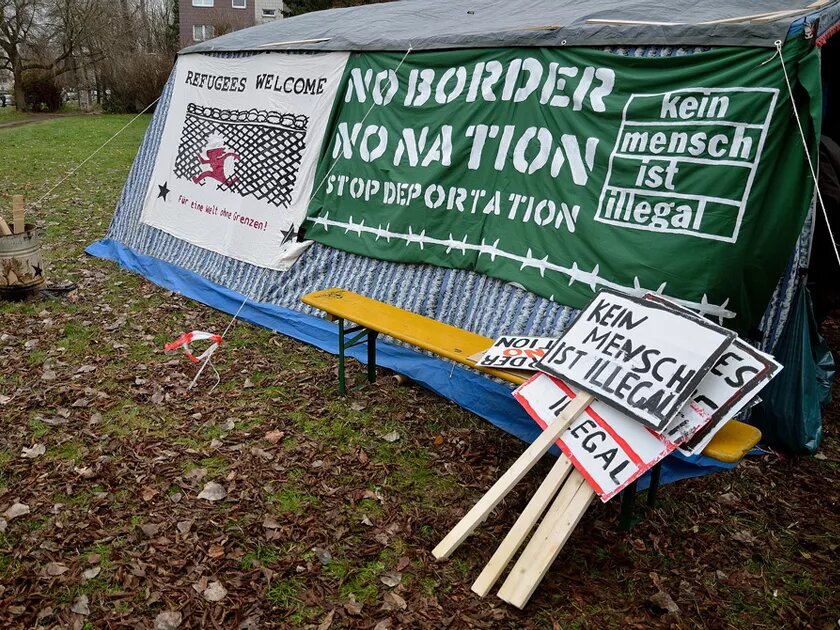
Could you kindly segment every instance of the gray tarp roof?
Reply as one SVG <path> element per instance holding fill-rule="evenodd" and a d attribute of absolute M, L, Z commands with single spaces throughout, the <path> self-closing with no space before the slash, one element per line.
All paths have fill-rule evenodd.
<path fill-rule="evenodd" d="M 713 46 L 727 45 L 772 47 L 775 40 L 784 39 L 792 23 L 799 18 L 837 4 L 837 0 L 665 0 L 657 1 L 627 0 L 402 0 L 393 2 L 314 12 L 231 33 L 184 49 L 181 53 L 262 50 L 297 50 L 394 51 L 484 47 L 541 46 L 630 46 L 653 45 Z M 776 12 L 787 12 L 776 16 L 767 15 Z"/>

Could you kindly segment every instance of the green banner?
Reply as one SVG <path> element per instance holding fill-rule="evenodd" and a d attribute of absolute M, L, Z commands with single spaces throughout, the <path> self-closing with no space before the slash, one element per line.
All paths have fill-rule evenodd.
<path fill-rule="evenodd" d="M 315 182 L 322 183 L 307 212 L 307 237 L 337 248 L 375 258 L 468 269 L 507 280 L 561 303 L 582 307 L 602 286 L 635 294 L 656 290 L 742 331 L 757 324 L 803 225 L 813 189 L 779 56 L 762 49 L 717 49 L 685 56 L 640 58 L 583 48 L 458 50 L 442 52 L 357 54 L 351 57 Z M 817 131 L 811 112 L 820 110 L 818 54 L 800 39 L 784 45 L 784 59 L 807 137 L 813 144 Z"/>

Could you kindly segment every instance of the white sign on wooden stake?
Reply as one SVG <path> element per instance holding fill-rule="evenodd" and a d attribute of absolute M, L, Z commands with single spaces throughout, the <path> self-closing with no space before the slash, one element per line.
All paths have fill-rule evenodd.
<path fill-rule="evenodd" d="M 663 306 L 603 289 L 584 310 L 552 349 L 537 365 L 538 369 L 561 378 L 624 411 L 632 417 L 658 431 L 665 429 L 736 335 L 705 322 L 690 319 Z"/>
<path fill-rule="evenodd" d="M 281 271 L 287 270 L 310 245 L 296 239 L 315 185 L 315 171 L 349 53 L 343 52 L 300 54 L 267 51 L 256 56 L 227 58 L 198 54 L 180 56 L 175 67 L 172 93 L 155 163 L 143 203 L 142 222 L 203 249 L 261 267 Z"/>
<path fill-rule="evenodd" d="M 669 454 L 676 448 L 676 444 L 657 434 L 625 414 L 600 401 L 595 401 L 562 435 L 556 442 L 603 501 L 607 501 Z M 513 395 L 525 408 L 534 420 L 544 428 L 565 408 L 578 393 L 560 380 L 545 374 L 538 374 L 515 390 Z"/>
<path fill-rule="evenodd" d="M 558 445 L 585 477 L 603 501 L 607 501 L 670 453 L 679 445 L 681 451 L 688 455 L 700 454 L 721 427 L 743 409 L 781 368 L 771 357 L 757 351 L 737 338 L 703 380 L 689 403 L 685 405 L 663 435 L 654 432 L 627 415 L 598 400 L 558 439 Z M 514 396 L 540 426 L 545 427 L 568 405 L 575 390 L 558 379 L 545 374 L 538 374 L 514 391 Z"/>

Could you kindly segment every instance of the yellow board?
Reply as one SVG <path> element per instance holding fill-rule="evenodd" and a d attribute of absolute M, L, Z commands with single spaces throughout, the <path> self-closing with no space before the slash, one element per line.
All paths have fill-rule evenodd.
<path fill-rule="evenodd" d="M 340 288 L 331 288 L 302 296 L 302 302 L 334 317 L 348 320 L 364 327 L 381 333 L 518 385 L 528 378 L 516 372 L 477 367 L 470 356 L 485 351 L 493 344 L 494 340 L 370 298 Z M 761 434 L 756 428 L 731 419 L 704 450 L 703 454 L 719 461 L 730 463 L 738 462 L 761 439 Z"/>
<path fill-rule="evenodd" d="M 703 451 L 703 455 L 725 463 L 735 463 L 741 460 L 761 439 L 761 432 L 757 428 L 735 420 L 730 420 L 713 438 Z"/>

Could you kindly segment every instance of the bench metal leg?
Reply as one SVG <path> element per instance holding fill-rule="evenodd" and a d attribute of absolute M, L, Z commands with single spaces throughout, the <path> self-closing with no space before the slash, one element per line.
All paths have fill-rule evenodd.
<path fill-rule="evenodd" d="M 346 392 L 345 365 L 345 332 L 344 319 L 340 318 L 338 319 L 339 335 L 339 350 L 338 365 L 339 387 L 339 393 L 343 396 Z"/>
<path fill-rule="evenodd" d="M 635 501 L 637 491 L 637 483 L 635 480 L 625 488 L 621 493 L 621 508 L 619 520 L 619 531 L 628 532 L 641 518 L 634 515 Z M 647 492 L 646 504 L 648 508 L 654 508 L 655 506 L 660 481 L 662 461 L 660 462 L 651 469 L 651 474 L 650 483 Z"/>
<path fill-rule="evenodd" d="M 368 364 L 367 369 L 369 382 L 372 383 L 376 381 L 376 339 L 379 332 L 368 330 L 367 333 L 367 346 Z"/>
<path fill-rule="evenodd" d="M 376 381 L 376 339 L 378 335 L 377 331 L 369 330 L 361 326 L 346 327 L 344 318 L 338 318 L 339 338 L 338 374 L 339 378 L 339 393 L 343 396 L 346 392 L 346 353 L 347 349 L 362 343 L 367 343 L 368 366 L 367 371 L 368 380 L 372 383 Z M 357 333 L 349 338 L 353 333 Z"/>
<path fill-rule="evenodd" d="M 660 481 L 662 463 L 661 461 L 652 468 L 650 483 L 647 494 L 647 506 L 654 509 L 655 505 Z"/>
<path fill-rule="evenodd" d="M 619 531 L 625 532 L 630 530 L 634 524 L 634 513 L 635 499 L 637 488 L 637 482 L 634 481 L 621 492 L 621 509 L 619 523 Z"/>

